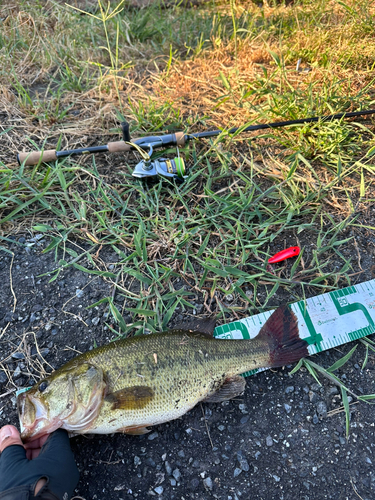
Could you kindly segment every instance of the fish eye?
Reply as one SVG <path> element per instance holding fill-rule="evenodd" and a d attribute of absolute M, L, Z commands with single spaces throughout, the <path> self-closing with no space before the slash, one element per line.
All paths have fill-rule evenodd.
<path fill-rule="evenodd" d="M 48 386 L 48 382 L 46 381 L 42 381 L 39 386 L 39 392 L 43 392 Z"/>

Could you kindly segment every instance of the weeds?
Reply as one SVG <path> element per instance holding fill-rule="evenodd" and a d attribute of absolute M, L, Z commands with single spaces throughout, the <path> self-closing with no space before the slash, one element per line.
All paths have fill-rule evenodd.
<path fill-rule="evenodd" d="M 349 438 L 350 426 L 350 410 L 348 397 L 348 393 L 354 396 L 358 400 L 370 404 L 374 404 L 373 399 L 375 399 L 375 394 L 361 395 L 357 395 L 349 388 L 333 373 L 347 363 L 357 348 L 356 344 L 347 354 L 333 364 L 333 365 L 326 369 L 319 365 L 309 359 L 302 359 L 290 373 L 294 373 L 304 365 L 319 385 L 321 385 L 318 374 L 322 375 L 332 383 L 340 387 L 343 406 L 343 409 L 345 413 L 346 423 L 346 437 Z M 367 338 L 359 340 L 368 347 L 369 343 Z M 366 350 L 366 358 L 368 354 Z"/>

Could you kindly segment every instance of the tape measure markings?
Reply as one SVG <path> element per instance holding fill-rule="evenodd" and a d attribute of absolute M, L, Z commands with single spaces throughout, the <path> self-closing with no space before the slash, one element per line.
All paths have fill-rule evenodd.
<path fill-rule="evenodd" d="M 310 354 L 315 354 L 369 335 L 375 332 L 375 279 L 360 284 L 329 292 L 292 304 L 291 308 L 297 317 L 298 321 L 300 337 L 305 339 L 309 343 L 308 350 Z M 214 333 L 215 337 L 230 339 L 246 339 L 253 338 L 258 334 L 261 327 L 274 311 L 269 311 L 217 327 Z M 254 374 L 265 369 L 259 369 L 246 372 L 245 376 Z"/>

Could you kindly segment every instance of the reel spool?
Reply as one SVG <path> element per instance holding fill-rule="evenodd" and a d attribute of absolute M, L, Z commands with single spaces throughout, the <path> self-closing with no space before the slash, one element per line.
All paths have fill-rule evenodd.
<path fill-rule="evenodd" d="M 177 180 L 181 182 L 187 177 L 185 174 L 186 169 L 185 167 L 185 163 L 182 157 L 179 156 L 172 159 L 162 158 L 155 160 L 143 160 L 137 164 L 133 172 L 132 176 L 139 178 L 148 178 L 152 177 L 159 176 L 170 178 Z"/>

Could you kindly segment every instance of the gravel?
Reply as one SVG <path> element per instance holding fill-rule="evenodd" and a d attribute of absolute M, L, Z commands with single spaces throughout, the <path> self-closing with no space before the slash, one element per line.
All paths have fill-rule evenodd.
<path fill-rule="evenodd" d="M 350 435 L 346 440 L 345 412 L 331 413 L 342 406 L 339 389 L 323 378 L 321 387 L 303 368 L 289 377 L 290 367 L 261 373 L 248 379 L 245 394 L 225 403 L 198 405 L 181 418 L 166 424 L 155 426 L 149 434 L 140 436 L 115 435 L 76 437 L 70 440 L 81 475 L 76 496 L 92 500 L 142 500 L 152 497 L 162 500 L 244 500 L 248 498 L 256 500 L 321 500 L 341 498 L 371 500 L 375 497 L 375 474 L 373 470 L 375 451 L 375 431 L 373 407 L 360 402 L 351 406 Z M 57 281 L 50 282 L 51 276 L 41 276 L 56 266 L 53 255 L 36 253 L 33 246 L 28 254 L 25 249 L 15 254 L 12 275 L 14 292 L 18 299 L 14 316 L 12 312 L 13 298 L 9 282 L 10 257 L 0 253 L 0 271 L 3 287 L 0 296 L 0 329 L 6 327 L 5 316 L 12 319 L 0 344 L 1 359 L 11 378 L 10 383 L 4 370 L 0 370 L 1 403 L 0 416 L 2 423 L 18 424 L 14 388 L 27 386 L 38 380 L 37 373 L 29 372 L 30 367 L 41 362 L 48 372 L 51 368 L 41 360 L 35 345 L 34 332 L 37 338 L 39 351 L 48 363 L 58 367 L 75 356 L 75 351 L 87 352 L 95 342 L 100 346 L 114 339 L 116 334 L 104 328 L 104 323 L 112 321 L 105 303 L 88 310 L 90 305 L 113 292 L 110 284 L 96 278 L 90 289 L 88 276 L 77 269 L 62 270 Z M 348 384 L 355 392 L 374 393 L 375 360 L 370 354 L 365 371 L 361 369 L 365 353 L 364 347 L 360 345 L 338 376 L 346 375 Z M 314 356 L 314 361 L 327 368 L 350 350 L 351 345 Z M 103 248 L 100 258 L 105 262 L 113 262 L 112 257 Z M 18 346 L 26 333 L 27 349 Z M 24 261 L 28 263 L 27 275 L 36 277 L 26 281 Z M 76 297 L 76 289 L 85 291 L 82 297 Z M 187 316 L 180 309 L 181 321 Z M 45 330 L 46 323 L 53 325 L 51 329 Z M 126 312 L 127 321 L 132 321 L 131 315 Z M 202 417 L 202 407 L 206 421 Z"/>

